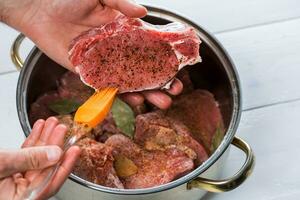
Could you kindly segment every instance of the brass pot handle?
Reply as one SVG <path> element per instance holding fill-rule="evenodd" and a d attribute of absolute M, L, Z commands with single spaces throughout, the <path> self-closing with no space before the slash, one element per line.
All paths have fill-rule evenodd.
<path fill-rule="evenodd" d="M 24 63 L 19 54 L 19 48 L 21 44 L 25 37 L 22 33 L 18 35 L 16 39 L 15 39 L 13 43 L 10 51 L 11 59 L 15 66 L 18 71 L 20 71 L 22 68 Z"/>
<path fill-rule="evenodd" d="M 253 152 L 251 148 L 246 142 L 241 139 L 237 137 L 235 137 L 232 142 L 233 145 L 240 149 L 245 153 L 247 157 L 245 162 L 239 171 L 232 177 L 227 179 L 221 180 L 212 180 L 200 177 L 198 177 L 195 179 L 187 183 L 187 189 L 197 188 L 206 190 L 212 192 L 226 192 L 234 189 L 242 184 L 249 176 L 252 172 L 255 164 L 255 160 Z"/>

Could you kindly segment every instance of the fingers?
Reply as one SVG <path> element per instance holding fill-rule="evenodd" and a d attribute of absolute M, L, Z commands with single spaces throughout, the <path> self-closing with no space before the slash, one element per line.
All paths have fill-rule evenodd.
<path fill-rule="evenodd" d="M 63 147 L 65 134 L 66 134 L 68 130 L 66 126 L 62 124 L 58 124 L 60 125 L 57 125 L 51 134 L 47 143 L 48 144 L 52 145 L 56 145 L 60 147 Z"/>
<path fill-rule="evenodd" d="M 44 191 L 43 191 L 38 199 L 44 199 L 48 198 L 58 192 L 59 188 L 60 188 L 68 177 L 72 170 L 76 162 L 76 161 L 80 155 L 80 148 L 77 146 L 73 146 L 66 152 L 63 158 L 63 161 L 60 167 L 56 173 L 54 177 L 51 182 Z"/>
<path fill-rule="evenodd" d="M 30 134 L 27 138 L 22 145 L 22 148 L 24 148 L 32 146 L 36 144 L 40 137 L 42 131 L 44 127 L 45 121 L 41 119 L 37 121 L 36 121 Z"/>
<path fill-rule="evenodd" d="M 157 90 L 153 91 L 144 91 L 143 94 L 147 100 L 159 108 L 164 110 L 170 107 L 172 103 L 172 99 L 166 94 L 161 91 Z M 178 79 L 175 78 L 172 84 L 171 85 L 170 89 L 166 90 L 170 95 L 178 95 L 182 92 L 183 88 L 183 86 L 182 82 Z"/>
<path fill-rule="evenodd" d="M 62 147 L 64 142 L 64 137 L 67 131 L 67 128 L 63 124 L 57 125 L 58 122 L 56 118 L 52 117 L 51 117 L 46 120 L 46 122 L 43 120 L 38 120 L 34 125 L 31 134 L 28 136 L 32 138 L 28 138 L 24 143 L 23 147 L 35 146 L 48 145 L 57 145 L 58 147 Z M 30 170 L 32 171 L 27 171 L 25 175 L 28 180 L 32 180 L 37 176 L 35 175 L 39 174 L 38 170 Z M 41 123 L 43 122 L 42 130 L 41 131 L 40 123 Z M 29 142 L 26 141 L 29 139 Z"/>
<path fill-rule="evenodd" d="M 127 103 L 131 106 L 134 107 L 140 105 L 144 102 L 144 98 L 143 95 L 142 95 L 138 93 L 125 93 L 127 94 L 122 94 L 121 98 Z"/>
<path fill-rule="evenodd" d="M 161 91 L 157 90 L 154 90 L 150 91 L 145 91 L 141 93 L 130 93 L 122 94 L 121 98 L 126 102 L 133 107 L 140 105 L 144 102 L 144 97 L 151 103 L 161 109 L 165 109 L 169 108 L 172 102 L 172 99 L 166 94 Z M 174 79 L 173 83 L 171 85 L 170 89 L 166 90 L 170 95 L 179 95 L 182 91 L 183 90 L 183 86 L 182 82 L 178 79 Z"/>
<path fill-rule="evenodd" d="M 176 77 L 171 85 L 170 89 L 167 90 L 168 93 L 175 96 L 175 95 L 179 95 L 182 91 L 183 89 L 183 85 L 181 81 L 178 79 Z"/>
<path fill-rule="evenodd" d="M 138 4 L 133 1 L 129 0 L 102 0 L 99 2 L 102 2 L 107 6 L 116 10 L 117 10 L 130 17 L 136 17 L 138 18 L 143 17 L 145 16 L 147 12 L 146 8 Z"/>
<path fill-rule="evenodd" d="M 14 151 L 4 151 L 0 152 L 0 161 L 1 165 L 0 174 L 0 179 L 19 172 L 24 172 L 30 170 L 38 169 L 42 169 L 55 164 L 58 162 L 62 154 L 62 150 L 57 146 L 45 146 L 43 147 L 29 147 Z"/>
<path fill-rule="evenodd" d="M 42 132 L 38 142 L 37 141 L 37 145 L 46 145 L 48 140 L 50 136 L 53 132 L 55 128 L 58 124 L 58 120 L 54 117 L 51 117 L 46 120 L 46 121 Z"/>
<path fill-rule="evenodd" d="M 146 91 L 142 92 L 146 99 L 153 104 L 159 108 L 164 110 L 171 106 L 171 102 L 172 104 L 172 99 L 167 95 L 160 91 Z"/>

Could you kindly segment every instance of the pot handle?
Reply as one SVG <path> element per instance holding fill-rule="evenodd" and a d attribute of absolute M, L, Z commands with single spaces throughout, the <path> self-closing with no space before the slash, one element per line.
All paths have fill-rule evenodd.
<path fill-rule="evenodd" d="M 19 54 L 19 48 L 21 44 L 25 37 L 22 33 L 18 35 L 16 39 L 15 39 L 13 43 L 10 51 L 11 59 L 15 66 L 18 71 L 20 71 L 22 68 L 24 63 Z"/>
<path fill-rule="evenodd" d="M 222 180 L 212 180 L 200 177 L 198 177 L 193 180 L 188 182 L 187 185 L 187 189 L 190 189 L 197 188 L 206 190 L 210 192 L 225 192 L 230 191 L 236 188 L 242 184 L 249 176 L 252 172 L 255 164 L 255 160 L 253 152 L 251 148 L 246 142 L 241 139 L 237 137 L 234 137 L 232 144 L 243 151 L 246 155 L 246 161 L 238 172 L 230 178 Z"/>

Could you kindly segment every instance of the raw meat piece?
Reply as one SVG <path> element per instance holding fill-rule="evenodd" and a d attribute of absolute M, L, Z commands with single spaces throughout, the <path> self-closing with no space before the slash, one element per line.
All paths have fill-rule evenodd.
<path fill-rule="evenodd" d="M 167 112 L 167 116 L 182 122 L 191 130 L 192 135 L 197 141 L 202 143 L 206 147 L 207 152 L 211 153 L 212 140 L 214 136 L 218 129 L 224 134 L 224 128 L 222 116 L 219 108 L 218 104 L 214 98 L 213 94 L 205 90 L 201 90 L 197 89 L 190 93 L 181 95 L 174 99 L 173 103 L 171 107 Z"/>
<path fill-rule="evenodd" d="M 93 93 L 94 92 L 92 88 L 90 88 L 83 83 L 78 75 L 72 72 L 68 71 L 62 76 L 58 82 L 58 92 L 60 96 L 64 99 L 75 100 L 79 103 L 84 103 Z"/>
<path fill-rule="evenodd" d="M 81 148 L 81 153 L 80 157 L 75 166 L 73 170 L 73 173 L 82 178 L 91 182 L 102 185 L 107 187 L 118 188 L 125 188 L 117 176 L 115 171 L 113 167 L 113 162 L 114 160 L 112 154 L 112 149 L 104 144 L 100 143 L 88 138 L 85 138 L 78 142 L 78 144 Z"/>
<path fill-rule="evenodd" d="M 59 121 L 59 123 L 65 125 L 68 129 L 68 131 L 65 136 L 64 141 L 65 141 L 72 135 L 72 131 L 71 131 L 73 127 L 74 123 L 73 118 L 73 116 L 69 114 L 70 115 L 61 115 L 55 116 Z"/>
<path fill-rule="evenodd" d="M 163 150 L 174 147 L 186 153 L 191 159 L 196 160 L 196 165 L 199 165 L 206 160 L 207 160 L 208 156 L 203 146 L 191 137 L 191 134 L 187 127 L 181 122 L 165 116 L 160 112 L 150 112 L 142 115 L 138 115 L 136 119 L 136 129 L 134 138 L 137 143 L 142 145 L 148 150 Z"/>
<path fill-rule="evenodd" d="M 110 137 L 105 143 L 105 144 L 113 148 L 113 156 L 124 156 L 131 160 L 138 168 L 137 173 L 125 178 L 121 178 L 122 184 L 123 182 L 125 188 L 130 189 L 147 188 L 156 186 L 167 183 L 190 172 L 194 168 L 194 164 L 192 160 L 181 151 L 175 148 L 171 148 L 165 151 L 146 151 L 141 148 L 131 140 L 125 136 L 117 134 Z"/>
<path fill-rule="evenodd" d="M 194 86 L 190 78 L 189 72 L 187 68 L 185 68 L 181 70 L 180 71 L 177 75 L 176 77 L 182 82 L 183 86 L 182 94 L 190 92 L 194 90 Z"/>
<path fill-rule="evenodd" d="M 29 120 L 31 124 L 31 125 L 35 124 L 33 123 L 39 119 L 46 119 L 51 116 L 55 116 L 56 114 L 55 112 L 51 111 L 48 107 L 49 104 L 55 101 L 61 100 L 61 98 L 56 91 L 52 91 L 44 94 L 37 98 L 37 100 L 33 103 L 31 104 L 29 114 Z"/>
<path fill-rule="evenodd" d="M 111 136 L 115 134 L 122 134 L 122 132 L 118 129 L 112 116 L 112 114 L 110 111 L 109 113 L 103 121 L 102 123 L 97 126 L 93 129 L 93 133 L 96 137 L 95 138 L 97 141 L 104 142 Z"/>
<path fill-rule="evenodd" d="M 59 123 L 63 124 L 69 129 L 71 129 L 73 126 L 74 121 L 73 120 L 73 116 L 69 114 L 70 115 L 61 115 L 55 116 L 59 121 Z"/>
<path fill-rule="evenodd" d="M 178 22 L 171 23 L 166 25 L 153 25 L 138 19 L 129 18 L 121 14 L 111 23 L 91 29 L 75 39 L 70 46 L 70 60 L 75 67 L 76 72 L 80 74 L 82 80 L 88 85 L 96 89 L 100 89 L 106 87 L 118 87 L 120 93 L 153 89 L 169 86 L 173 78 L 180 69 L 187 65 L 192 65 L 201 61 L 199 54 L 199 46 L 201 42 L 194 29 Z"/>

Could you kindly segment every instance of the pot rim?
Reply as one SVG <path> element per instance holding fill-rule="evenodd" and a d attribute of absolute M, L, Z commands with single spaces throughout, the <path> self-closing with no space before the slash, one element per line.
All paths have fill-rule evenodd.
<path fill-rule="evenodd" d="M 105 187 L 85 180 L 71 173 L 69 177 L 72 180 L 77 183 L 92 189 L 112 194 L 127 195 L 138 195 L 155 193 L 171 189 L 186 183 L 202 174 L 218 160 L 226 150 L 233 140 L 235 134 L 240 120 L 242 104 L 240 82 L 236 69 L 232 60 L 226 51 L 216 38 L 205 29 L 184 16 L 176 14 L 164 8 L 160 8 L 147 5 L 148 15 L 151 16 L 162 18 L 172 21 L 178 21 L 189 24 L 195 28 L 202 41 L 205 41 L 208 46 L 212 49 L 219 59 L 223 66 L 230 81 L 230 85 L 232 90 L 233 110 L 229 126 L 221 143 L 215 151 L 205 162 L 188 174 L 169 183 L 150 188 L 140 189 L 121 189 Z M 25 74 L 31 73 L 34 66 L 29 63 L 36 63 L 39 58 L 43 54 L 37 47 L 33 47 L 26 60 L 20 74 L 17 86 L 16 101 L 19 120 L 25 135 L 27 137 L 31 130 L 26 107 L 27 103 L 26 94 L 29 76 Z"/>

